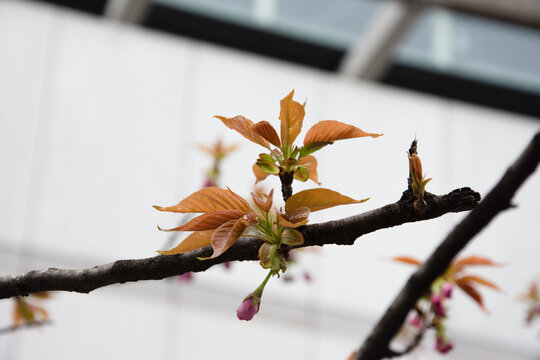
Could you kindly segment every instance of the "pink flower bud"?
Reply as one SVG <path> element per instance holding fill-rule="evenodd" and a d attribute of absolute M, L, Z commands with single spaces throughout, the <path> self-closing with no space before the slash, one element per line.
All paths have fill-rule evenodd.
<path fill-rule="evenodd" d="M 237 310 L 237 316 L 239 320 L 244 320 L 248 321 L 252 319 L 258 311 L 259 309 L 259 301 L 255 301 L 253 297 L 248 297 L 248 298 L 244 300 Z"/>
<path fill-rule="evenodd" d="M 444 283 L 442 287 L 442 292 L 445 298 L 451 298 L 453 287 L 454 286 L 450 283 Z"/>
<path fill-rule="evenodd" d="M 193 279 L 193 274 L 192 272 L 188 272 L 183 274 L 177 277 L 180 282 L 191 282 Z"/>
<path fill-rule="evenodd" d="M 207 177 L 204 182 L 203 187 L 211 187 L 216 186 L 216 183 L 212 179 Z"/>
<path fill-rule="evenodd" d="M 423 321 L 422 320 L 418 315 L 419 314 L 415 314 L 409 321 L 409 324 L 412 326 L 417 327 L 415 328 L 421 329 L 423 325 Z"/>
<path fill-rule="evenodd" d="M 431 297 L 432 308 L 436 315 L 444 317 L 445 315 L 445 310 L 442 304 L 442 299 L 440 295 L 438 293 L 434 293 Z"/>
<path fill-rule="evenodd" d="M 437 306 L 441 304 L 441 298 L 439 294 L 437 293 L 433 293 L 431 297 L 431 302 L 433 306 Z"/>
<path fill-rule="evenodd" d="M 435 350 L 443 354 L 447 353 L 453 349 L 453 344 L 450 342 L 446 340 L 441 338 L 442 337 L 437 337 L 435 346 Z"/>

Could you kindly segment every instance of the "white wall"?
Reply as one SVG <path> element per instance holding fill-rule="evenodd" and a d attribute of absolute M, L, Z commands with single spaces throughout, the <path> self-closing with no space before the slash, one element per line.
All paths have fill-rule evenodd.
<path fill-rule="evenodd" d="M 420 154 L 428 177 L 434 177 L 427 190 L 440 194 L 466 185 L 485 194 L 540 126 L 536 120 L 336 77 L 328 74 L 211 45 L 129 27 L 32 2 L 2 1 L 0 7 L 0 271 L 5 274 L 52 266 L 81 268 L 119 259 L 153 256 L 168 238 L 154 227 L 176 225 L 178 216 L 155 212 L 151 204 L 173 204 L 199 187 L 210 160 L 195 151 L 195 144 L 211 142 L 218 137 L 243 145 L 225 164 L 223 183 L 245 196 L 252 188 L 251 166 L 260 149 L 224 127 L 213 115 L 244 115 L 256 121 L 268 120 L 276 124 L 280 99 L 295 87 L 297 99 L 308 99 L 305 129 L 319 120 L 332 119 L 354 124 L 365 130 L 386 134 L 379 139 L 345 140 L 319 152 L 319 176 L 324 185 L 356 198 L 371 197 L 369 202 L 316 213 L 315 222 L 356 214 L 397 200 L 404 189 L 408 166 L 405 153 L 414 136 L 418 137 Z M 195 282 L 186 286 L 164 281 L 108 287 L 87 295 L 58 293 L 47 305 L 55 325 L 38 330 L 25 330 L 0 337 L 0 359 L 53 358 L 165 358 L 207 358 L 218 355 L 226 359 L 309 359 L 344 359 L 357 346 L 413 269 L 389 262 L 389 257 L 408 254 L 423 259 L 464 215 L 453 214 L 434 220 L 365 235 L 352 247 L 329 246 L 317 252 L 305 252 L 296 273 L 309 269 L 315 282 L 286 284 L 273 279 L 267 288 L 260 313 L 252 323 L 238 322 L 234 313 L 242 298 L 254 289 L 266 274 L 254 263 L 236 264 L 230 272 L 220 267 L 197 276 Z M 483 292 L 490 315 L 486 315 L 460 293 L 453 300 L 448 330 L 458 346 L 448 359 L 527 359 L 540 352 L 537 329 L 523 327 L 524 307 L 515 300 L 535 275 L 539 276 L 540 230 L 536 223 L 540 210 L 538 173 L 530 178 L 514 199 L 519 208 L 500 215 L 463 253 L 484 255 L 508 265 L 478 272 L 502 286 L 503 293 Z M 434 340 L 429 335 L 423 349 L 409 359 L 439 358 L 431 349 Z M 11 300 L 0 301 L 0 327 L 10 323 Z M 295 185 L 295 190 L 314 185 Z M 277 187 L 276 178 L 268 182 Z"/>

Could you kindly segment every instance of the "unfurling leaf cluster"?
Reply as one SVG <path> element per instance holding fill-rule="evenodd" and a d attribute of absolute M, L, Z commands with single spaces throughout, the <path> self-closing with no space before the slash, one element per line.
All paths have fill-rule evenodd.
<path fill-rule="evenodd" d="M 236 131 L 249 140 L 266 148 L 270 152 L 261 154 L 253 166 L 253 171 L 258 182 L 263 180 L 270 175 L 282 175 L 286 173 L 294 173 L 294 179 L 304 182 L 310 179 L 318 184 L 317 159 L 311 154 L 338 140 L 361 137 L 378 137 L 382 134 L 368 133 L 354 126 L 331 120 L 322 121 L 316 124 L 307 132 L 302 147 L 293 144 L 301 131 L 305 114 L 305 103 L 301 104 L 293 100 L 294 90 L 280 101 L 280 135 L 268 121 L 261 121 L 256 123 L 240 115 L 230 118 L 222 116 L 215 116 L 227 126 Z"/>
<path fill-rule="evenodd" d="M 263 121 L 256 123 L 242 116 L 230 118 L 216 116 L 228 127 L 235 130 L 248 139 L 268 149 L 269 153 L 260 154 L 253 168 L 257 183 L 270 175 L 278 175 L 282 182 L 282 190 L 285 201 L 284 209 L 273 208 L 273 189 L 269 193 L 251 192 L 252 204 L 231 190 L 212 186 L 197 191 L 175 205 L 166 207 L 154 206 L 157 210 L 180 213 L 202 213 L 187 223 L 172 229 L 158 229 L 164 231 L 193 231 L 179 245 L 172 249 L 160 252 L 163 256 L 188 252 L 211 245 L 213 252 L 210 257 L 198 259 L 203 260 L 215 258 L 227 251 L 241 236 L 258 238 L 263 241 L 258 253 L 261 267 L 268 270 L 268 275 L 258 288 L 244 299 L 237 313 L 238 319 L 249 320 L 259 311 L 262 294 L 265 286 L 271 276 L 278 276 L 287 270 L 288 251 L 304 243 L 303 235 L 297 228 L 307 224 L 310 213 L 340 205 L 360 203 L 369 199 L 356 200 L 332 190 L 323 188 L 304 190 L 292 195 L 292 187 L 285 195 L 284 182 L 295 179 L 306 182 L 309 178 L 318 184 L 317 161 L 312 153 L 337 140 L 367 136 L 376 137 L 380 134 L 367 133 L 353 126 L 334 121 L 322 121 L 313 126 L 307 133 L 302 147 L 295 146 L 294 142 L 301 131 L 305 112 L 305 106 L 293 100 L 294 90 L 280 102 L 281 109 L 279 117 L 281 123 L 280 136 L 269 122 Z M 226 151 L 221 147 L 207 150 L 220 159 Z"/>

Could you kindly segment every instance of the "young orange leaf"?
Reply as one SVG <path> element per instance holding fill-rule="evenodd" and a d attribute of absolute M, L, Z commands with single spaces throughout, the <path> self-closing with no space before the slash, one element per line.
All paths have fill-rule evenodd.
<path fill-rule="evenodd" d="M 461 280 L 462 279 L 458 279 L 455 284 L 459 287 L 470 297 L 483 309 L 486 310 L 483 303 L 483 299 L 480 293 L 472 286 L 470 282 Z"/>
<path fill-rule="evenodd" d="M 318 165 L 317 161 L 315 157 L 311 155 L 307 155 L 309 156 L 304 157 L 299 160 L 298 164 L 307 168 L 309 174 L 309 178 L 313 181 L 319 185 L 318 178 L 317 165 Z"/>
<path fill-rule="evenodd" d="M 207 246 L 211 245 L 211 239 L 215 231 L 216 230 L 209 230 L 205 231 L 198 231 L 191 234 L 185 239 L 176 247 L 170 250 L 166 251 L 157 251 L 163 255 L 169 255 L 185 253 Z"/>
<path fill-rule="evenodd" d="M 212 237 L 211 242 L 214 252 L 210 257 L 204 258 L 198 258 L 201 260 L 216 258 L 222 254 L 235 243 L 245 230 L 248 226 L 242 218 L 238 220 L 231 220 L 225 223 L 215 230 L 214 234 Z"/>
<path fill-rule="evenodd" d="M 416 183 L 421 183 L 423 179 L 422 168 L 422 164 L 420 158 L 415 154 L 414 153 L 411 155 L 407 152 L 409 159 L 410 171 Z"/>
<path fill-rule="evenodd" d="M 238 210 L 244 213 L 250 213 L 251 209 L 246 201 L 230 190 L 228 188 L 227 190 L 216 187 L 206 187 L 195 192 L 180 202 L 176 205 L 167 207 L 154 206 L 157 210 L 182 213 L 198 213 L 225 210 Z"/>
<path fill-rule="evenodd" d="M 275 146 L 281 147 L 281 143 L 278 135 L 276 131 L 272 125 L 267 121 L 261 121 L 255 124 L 254 124 L 252 128 L 254 132 L 268 141 Z"/>
<path fill-rule="evenodd" d="M 304 206 L 309 208 L 312 212 L 336 206 L 364 202 L 369 199 L 356 200 L 329 189 L 320 188 L 318 189 L 310 189 L 299 192 L 293 195 L 286 201 L 285 208 L 287 213 L 291 213 L 296 209 Z"/>
<path fill-rule="evenodd" d="M 308 219 L 310 212 L 309 208 L 304 206 L 304 207 L 297 208 L 289 214 L 285 214 L 277 213 L 281 224 L 286 227 L 291 228 L 296 228 L 300 226 L 306 225 L 308 223 Z"/>
<path fill-rule="evenodd" d="M 254 164 L 252 167 L 253 172 L 256 178 L 256 180 L 255 184 L 256 184 L 261 181 L 262 181 L 267 178 L 270 174 L 261 169 L 257 164 Z"/>
<path fill-rule="evenodd" d="M 268 195 L 263 193 L 257 194 L 252 192 L 251 195 L 253 200 L 255 204 L 261 211 L 265 212 L 269 212 L 272 206 L 273 200 L 273 190 L 274 192 L 273 188 Z"/>
<path fill-rule="evenodd" d="M 253 122 L 245 117 L 238 115 L 238 116 L 231 118 L 220 116 L 214 116 L 223 122 L 227 127 L 236 131 L 246 138 L 255 143 L 268 147 L 269 145 L 267 141 L 253 130 Z"/>
<path fill-rule="evenodd" d="M 481 277 L 472 275 L 468 275 L 470 276 L 463 276 L 458 280 L 463 281 L 469 283 L 473 282 L 486 286 L 495 290 L 500 290 L 498 286 L 495 284 Z"/>
<path fill-rule="evenodd" d="M 23 299 L 19 297 L 20 298 L 16 298 L 16 306 L 15 311 L 18 315 L 18 320 L 16 315 L 14 313 L 14 322 L 18 323 L 31 322 L 35 321 L 35 317 L 31 305 L 30 305 Z"/>
<path fill-rule="evenodd" d="M 322 121 L 314 125 L 307 133 L 304 139 L 304 145 L 312 143 L 331 142 L 344 139 L 370 136 L 374 138 L 381 136 L 383 134 L 368 133 L 354 126 L 331 120 L 325 120 L 327 121 Z"/>
<path fill-rule="evenodd" d="M 452 266 L 454 272 L 458 272 L 462 270 L 464 267 L 469 266 L 481 265 L 490 266 L 496 266 L 500 265 L 496 263 L 487 258 L 476 256 L 471 256 L 463 258 L 462 258 L 454 263 Z"/>
<path fill-rule="evenodd" d="M 395 257 L 391 260 L 398 262 L 406 263 L 407 264 L 419 266 L 422 265 L 422 262 L 414 258 L 409 257 L 405 256 L 400 256 L 402 257 Z"/>
<path fill-rule="evenodd" d="M 284 148 L 292 144 L 301 131 L 303 119 L 305 115 L 305 109 L 303 105 L 293 100 L 294 90 L 292 90 L 287 96 L 280 101 L 280 105 L 281 109 L 279 118 L 281 122 L 281 141 Z"/>
<path fill-rule="evenodd" d="M 181 226 L 171 229 L 162 229 L 158 226 L 159 231 L 200 231 L 216 229 L 224 223 L 231 220 L 237 219 L 243 216 L 245 214 L 238 210 L 220 210 L 205 213 L 193 219 L 187 223 Z"/>

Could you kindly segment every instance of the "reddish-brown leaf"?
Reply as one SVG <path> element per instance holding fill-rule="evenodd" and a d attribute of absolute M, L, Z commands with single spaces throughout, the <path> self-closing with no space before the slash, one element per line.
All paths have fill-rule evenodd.
<path fill-rule="evenodd" d="M 274 190 L 272 189 L 269 194 L 259 193 L 251 193 L 252 198 L 255 204 L 261 211 L 265 212 L 269 212 L 272 206 L 273 200 L 273 192 Z"/>
<path fill-rule="evenodd" d="M 302 207 L 308 207 L 312 212 L 340 205 L 359 203 L 367 201 L 369 199 L 356 200 L 329 189 L 320 188 L 318 189 L 312 189 L 301 191 L 293 195 L 286 201 L 285 208 L 288 214 L 292 213 L 295 209 Z"/>
<path fill-rule="evenodd" d="M 481 277 L 472 275 L 467 275 L 469 276 L 464 276 L 459 279 L 460 281 L 464 281 L 465 282 L 470 283 L 474 282 L 496 290 L 500 290 L 500 289 L 497 285 L 492 282 Z"/>
<path fill-rule="evenodd" d="M 497 266 L 501 264 L 499 264 L 494 262 L 487 258 L 478 256 L 470 256 L 461 259 L 455 262 L 452 266 L 454 272 L 458 272 L 460 271 L 467 266 L 485 265 L 486 266 Z"/>
<path fill-rule="evenodd" d="M 273 126 L 267 121 L 261 121 L 255 124 L 254 124 L 252 128 L 255 133 L 262 137 L 275 146 L 281 147 L 281 142 L 277 133 Z"/>
<path fill-rule="evenodd" d="M 412 156 L 407 152 L 409 159 L 410 171 L 412 175 L 417 183 L 421 183 L 423 180 L 422 168 L 422 164 L 420 159 L 417 155 L 413 153 Z"/>
<path fill-rule="evenodd" d="M 158 225 L 158 229 L 162 231 L 202 231 L 216 229 L 224 223 L 231 220 L 237 219 L 243 216 L 245 214 L 238 210 L 220 210 L 205 213 L 193 219 L 187 223 L 181 226 L 171 229 L 161 229 Z"/>
<path fill-rule="evenodd" d="M 232 220 L 222 225 L 217 229 L 215 231 L 212 237 L 211 242 L 214 252 L 210 257 L 204 258 L 198 258 L 201 260 L 216 258 L 222 254 L 235 243 L 245 230 L 248 226 L 242 218 L 238 220 Z"/>
<path fill-rule="evenodd" d="M 301 131 L 304 115 L 305 117 L 305 109 L 303 105 L 293 100 L 294 90 L 292 90 L 287 96 L 280 101 L 280 105 L 281 109 L 279 118 L 281 122 L 281 142 L 284 147 L 286 147 L 292 144 Z"/>
<path fill-rule="evenodd" d="M 185 253 L 207 246 L 211 245 L 211 240 L 215 230 L 208 230 L 206 231 L 197 231 L 191 234 L 185 239 L 176 247 L 170 250 L 166 251 L 157 251 L 163 255 L 169 255 Z"/>
<path fill-rule="evenodd" d="M 483 299 L 480 293 L 472 286 L 470 282 L 462 280 L 463 279 L 459 279 L 457 280 L 456 281 L 456 285 L 461 288 L 464 292 L 476 302 L 482 309 L 486 310 L 483 303 Z"/>
<path fill-rule="evenodd" d="M 249 203 L 233 192 L 229 189 L 225 190 L 217 187 L 206 187 L 195 192 L 180 202 L 176 205 L 167 207 L 154 206 L 157 210 L 182 213 L 200 213 L 223 210 L 239 210 L 246 214 L 252 212 Z"/>
<path fill-rule="evenodd" d="M 317 165 L 318 165 L 317 161 L 315 157 L 311 155 L 306 156 L 300 159 L 299 160 L 298 164 L 307 168 L 309 174 L 309 178 L 313 181 L 319 185 L 318 178 Z"/>
<path fill-rule="evenodd" d="M 322 121 L 314 125 L 307 133 L 304 139 L 304 145 L 321 142 L 332 142 L 338 140 L 353 138 L 370 136 L 374 138 L 381 136 L 383 134 L 368 133 L 352 125 L 345 124 L 334 120 L 325 120 L 327 121 Z"/>
<path fill-rule="evenodd" d="M 400 262 L 412 265 L 420 266 L 422 263 L 422 262 L 414 258 L 405 256 L 401 256 L 399 257 L 395 257 L 391 260 L 398 262 Z"/>
<path fill-rule="evenodd" d="M 236 131 L 246 138 L 255 143 L 268 147 L 269 145 L 267 141 L 253 130 L 253 122 L 245 117 L 238 115 L 238 116 L 231 118 L 220 116 L 214 116 L 223 122 L 227 127 Z"/>

